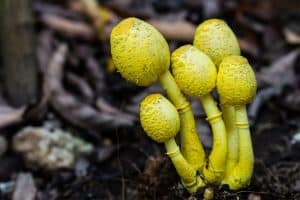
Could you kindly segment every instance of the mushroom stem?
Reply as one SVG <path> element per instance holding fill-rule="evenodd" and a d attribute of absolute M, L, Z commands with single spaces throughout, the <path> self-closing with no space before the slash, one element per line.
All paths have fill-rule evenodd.
<path fill-rule="evenodd" d="M 226 131 L 224 123 L 222 118 L 222 114 L 216 105 L 216 103 L 210 93 L 209 93 L 201 97 L 200 96 L 200 100 L 207 116 L 207 120 L 210 124 L 212 129 L 213 137 L 213 145 L 212 150 L 209 156 L 206 167 L 202 169 L 205 179 L 211 183 L 219 183 L 222 181 L 225 169 L 226 162 L 227 156 L 227 142 Z"/>
<path fill-rule="evenodd" d="M 223 115 L 223 119 L 225 124 L 227 135 L 227 140 L 228 146 L 227 151 L 227 157 L 226 168 L 224 178 L 224 180 L 226 180 L 228 175 L 229 175 L 234 168 L 237 163 L 238 163 L 239 157 L 239 139 L 238 134 L 235 123 L 235 110 L 233 106 L 221 104 L 221 108 Z"/>
<path fill-rule="evenodd" d="M 181 150 L 184 157 L 187 161 L 196 170 L 201 170 L 204 165 L 205 161 L 205 152 L 203 147 L 198 136 L 196 129 L 194 116 L 192 112 L 190 104 L 180 90 L 175 81 L 172 75 L 168 69 L 164 74 L 161 75 L 159 80 L 163 88 L 165 89 L 168 96 L 178 111 L 179 112 L 180 120 L 181 127 L 180 132 Z"/>
<path fill-rule="evenodd" d="M 181 179 L 182 183 L 187 190 L 191 193 L 195 193 L 200 188 L 204 187 L 206 185 L 205 184 L 202 179 L 198 176 L 196 172 L 193 168 L 185 159 L 182 155 L 176 142 L 174 138 L 168 140 L 164 143 L 166 148 L 167 154 L 171 160 L 177 172 Z"/>
<path fill-rule="evenodd" d="M 239 155 L 239 159 L 238 163 L 232 171 L 228 178 L 228 180 L 226 180 L 226 184 L 228 184 L 230 188 L 231 189 L 236 190 L 249 185 L 252 176 L 253 170 L 254 161 L 254 157 L 251 138 L 248 121 L 246 107 L 245 105 L 243 106 L 235 106 L 236 114 L 236 125 L 239 137 L 239 146 L 240 150 Z"/>

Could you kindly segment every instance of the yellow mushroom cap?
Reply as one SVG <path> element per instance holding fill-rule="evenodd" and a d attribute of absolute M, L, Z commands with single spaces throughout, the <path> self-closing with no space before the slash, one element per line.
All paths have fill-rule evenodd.
<path fill-rule="evenodd" d="M 123 77 L 134 84 L 141 86 L 148 86 L 157 80 L 159 76 L 169 68 L 170 58 L 169 46 L 163 36 L 151 25 L 139 19 L 131 17 L 123 20 L 117 25 L 113 29 L 110 36 L 111 52 L 113 61 L 116 67 Z"/>
<path fill-rule="evenodd" d="M 209 93 L 215 86 L 217 73 L 216 68 L 214 64 L 210 58 L 205 54 L 193 46 L 191 45 L 184 45 L 173 52 L 171 56 L 172 67 L 172 71 L 176 82 L 182 91 L 188 95 L 196 97 L 200 97 Z"/>
<path fill-rule="evenodd" d="M 251 102 L 255 95 L 257 87 L 255 75 L 247 59 L 241 56 L 230 56 L 223 59 L 219 66 L 219 70 L 217 78 L 217 90 L 220 96 L 222 103 L 230 105 L 244 105 Z"/>
<path fill-rule="evenodd" d="M 218 68 L 219 63 L 226 57 L 230 55 L 240 55 L 240 50 L 239 45 L 237 39 L 235 35 L 231 29 L 224 20 L 216 19 L 209 19 L 200 24 L 196 30 L 193 45 L 208 55 L 213 61 Z"/>
<path fill-rule="evenodd" d="M 179 131 L 180 125 L 179 115 L 175 107 L 165 97 L 160 94 L 151 94 L 144 99 L 141 103 L 140 108 L 140 118 L 141 124 L 144 130 L 150 138 L 159 143 L 164 142 L 176 136 L 177 132 Z"/>

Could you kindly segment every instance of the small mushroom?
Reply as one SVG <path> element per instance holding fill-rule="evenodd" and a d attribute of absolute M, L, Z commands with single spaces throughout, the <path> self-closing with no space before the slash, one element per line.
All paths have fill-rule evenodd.
<path fill-rule="evenodd" d="M 164 143 L 167 153 L 176 169 L 176 170 L 179 175 L 184 186 L 190 193 L 194 193 L 200 188 L 204 187 L 204 183 L 200 176 L 197 176 L 196 172 L 193 168 L 185 159 L 181 153 L 177 144 L 174 138 L 179 130 L 180 128 L 180 122 L 179 115 L 175 107 L 166 98 L 159 94 L 151 94 L 144 99 L 141 103 L 140 108 L 140 116 L 141 124 L 144 130 L 149 137 L 155 141 L 159 143 Z"/>
<path fill-rule="evenodd" d="M 195 47 L 196 47 L 202 51 L 210 57 L 216 65 L 217 69 L 218 66 L 225 57 L 232 55 L 240 55 L 240 49 L 237 38 L 225 21 L 218 19 L 210 19 L 205 21 L 198 26 L 196 30 L 194 39 L 193 43 Z"/>
<path fill-rule="evenodd" d="M 233 55 L 240 55 L 240 50 L 236 36 L 230 28 L 225 21 L 218 19 L 209 19 L 200 24 L 197 29 L 195 34 L 194 43 L 195 47 L 206 53 L 213 61 L 218 69 L 218 66 L 223 59 L 228 56 Z M 227 154 L 227 159 L 225 173 L 225 177 L 230 173 L 233 168 L 238 162 L 239 151 L 238 140 L 238 135 L 235 124 L 235 110 L 233 106 L 227 104 L 223 104 L 221 98 L 221 110 L 222 112 L 227 134 L 227 141 L 228 145 Z"/>

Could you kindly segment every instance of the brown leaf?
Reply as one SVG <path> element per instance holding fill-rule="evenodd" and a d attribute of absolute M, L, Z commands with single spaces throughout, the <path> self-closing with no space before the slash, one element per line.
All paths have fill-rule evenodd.
<path fill-rule="evenodd" d="M 16 109 L 8 107 L 10 106 L 0 105 L 0 128 L 1 128 L 18 123 L 22 122 L 23 120 L 23 116 L 25 109 L 25 107 L 18 108 Z"/>
<path fill-rule="evenodd" d="M 65 34 L 70 37 L 79 37 L 83 38 L 87 40 L 91 40 L 96 37 L 95 36 L 95 32 L 93 28 L 88 25 L 83 23 L 84 22 L 73 21 L 51 14 L 45 14 L 41 17 L 41 21 L 46 25 L 52 29 L 63 34 Z"/>
<path fill-rule="evenodd" d="M 294 72 L 294 63 L 300 52 L 299 48 L 279 58 L 272 63 L 269 67 L 265 68 L 264 68 L 259 72 L 257 74 L 258 85 L 262 86 L 263 85 L 269 85 L 278 87 L 282 87 L 287 85 L 291 85 L 295 84 L 296 80 L 296 75 Z"/>
<path fill-rule="evenodd" d="M 299 34 L 292 30 L 288 28 L 285 28 L 283 31 L 286 41 L 291 44 L 298 45 L 300 44 L 300 34 Z"/>

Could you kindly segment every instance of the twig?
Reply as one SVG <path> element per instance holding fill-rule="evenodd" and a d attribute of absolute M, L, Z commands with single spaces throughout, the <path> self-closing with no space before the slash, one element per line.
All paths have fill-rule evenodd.
<path fill-rule="evenodd" d="M 1 111 L 0 116 L 0 128 L 7 127 L 7 126 L 19 123 L 23 121 L 23 116 L 25 109 L 24 105 L 23 107 L 16 109 L 12 109 L 11 111 L 2 113 Z"/>
<path fill-rule="evenodd" d="M 66 19 L 62 17 L 56 16 L 52 14 L 45 14 L 41 17 L 41 21 L 46 25 L 52 29 L 59 32 L 67 35 L 70 37 L 79 37 L 83 38 L 87 40 L 91 40 L 96 37 L 95 36 L 95 31 L 88 25 L 82 22 L 79 22 Z"/>
<path fill-rule="evenodd" d="M 49 86 L 51 93 L 51 99 L 50 97 L 51 104 L 57 112 L 67 120 L 73 124 L 82 128 L 88 130 L 93 133 L 100 130 L 113 128 L 125 126 L 133 126 L 134 121 L 125 117 L 118 115 L 114 115 L 109 113 L 99 112 L 89 105 L 79 101 L 75 98 L 68 92 L 63 89 L 62 84 L 62 79 L 63 65 L 67 55 L 68 51 L 66 44 L 61 44 L 54 53 L 50 62 L 46 75 Z"/>
<path fill-rule="evenodd" d="M 87 82 L 82 78 L 72 73 L 67 73 L 66 76 L 68 82 L 75 87 L 76 87 L 87 102 L 91 102 L 93 99 L 93 95 L 94 97 L 93 91 Z"/>
<path fill-rule="evenodd" d="M 99 65 L 95 58 L 91 56 L 90 56 L 86 58 L 86 67 L 89 78 L 91 79 L 95 86 L 96 90 L 96 94 L 99 95 L 99 94 L 103 95 L 105 92 L 105 81 L 104 83 L 105 76 L 104 71 Z"/>
<path fill-rule="evenodd" d="M 120 116 L 127 118 L 133 121 L 135 121 L 137 120 L 136 116 L 135 116 L 131 114 L 125 113 L 116 108 L 109 103 L 104 99 L 102 98 L 98 98 L 96 101 L 96 105 L 99 110 L 103 112 L 109 113 Z"/>
<path fill-rule="evenodd" d="M 190 41 L 194 40 L 193 39 L 196 27 L 192 24 L 184 20 L 169 21 L 163 20 L 150 19 L 148 22 L 158 29 L 168 40 Z"/>

